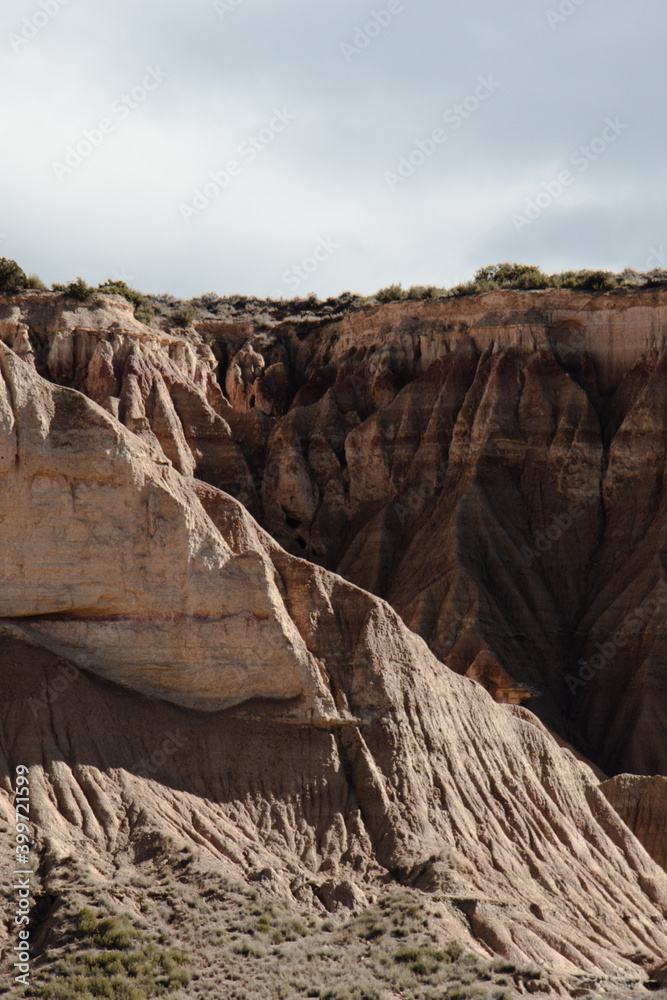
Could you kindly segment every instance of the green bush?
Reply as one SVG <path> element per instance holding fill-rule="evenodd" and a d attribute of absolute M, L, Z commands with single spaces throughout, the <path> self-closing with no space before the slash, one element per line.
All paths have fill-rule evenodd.
<path fill-rule="evenodd" d="M 171 949 L 160 954 L 159 961 L 164 973 L 171 974 L 186 962 L 185 955 L 177 949 Z"/>
<path fill-rule="evenodd" d="M 437 971 L 439 963 L 431 956 L 423 955 L 416 962 L 412 964 L 411 968 L 414 974 L 419 977 L 425 977 L 433 975 Z"/>
<path fill-rule="evenodd" d="M 79 936 L 86 937 L 92 936 L 95 932 L 97 928 L 97 920 L 93 912 L 90 908 L 84 907 L 79 913 L 77 917 L 77 932 Z"/>
<path fill-rule="evenodd" d="M 84 302 L 91 299 L 95 292 L 95 288 L 87 285 L 81 277 L 77 277 L 77 279 L 64 286 L 53 286 L 54 290 L 62 291 L 67 295 L 75 299 L 80 302 Z"/>
<path fill-rule="evenodd" d="M 453 941 L 448 943 L 445 950 L 450 957 L 452 961 L 456 961 L 460 958 L 464 951 L 464 948 L 457 942 Z"/>
<path fill-rule="evenodd" d="M 479 268 L 476 272 L 473 280 L 454 286 L 448 294 L 454 297 L 507 289 L 530 290 L 552 288 L 567 288 L 586 291 L 604 291 L 614 289 L 620 286 L 650 285 L 649 276 L 627 271 L 625 278 L 604 270 L 591 270 L 569 271 L 549 275 L 544 273 L 535 265 L 504 262 Z"/>
<path fill-rule="evenodd" d="M 552 283 L 551 278 L 541 272 L 540 268 L 534 265 L 527 265 L 516 263 L 505 262 L 480 268 L 475 274 L 475 281 L 480 283 L 488 282 L 495 288 L 533 289 L 550 287 Z"/>
<path fill-rule="evenodd" d="M 94 997 L 110 998 L 110 1000 L 114 1000 L 115 992 L 114 988 L 111 982 L 107 977 L 97 976 L 89 981 L 88 988 Z"/>
<path fill-rule="evenodd" d="M 541 971 L 535 966 L 530 966 L 521 968 L 518 970 L 518 974 L 525 979 L 532 980 L 536 980 L 541 978 Z"/>
<path fill-rule="evenodd" d="M 461 297 L 473 294 L 477 294 L 483 291 L 489 291 L 490 289 L 483 289 L 479 287 L 477 283 L 470 281 L 472 282 L 462 283 L 452 287 L 449 291 L 449 295 L 452 297 Z"/>
<path fill-rule="evenodd" d="M 95 935 L 100 945 L 105 948 L 128 950 L 132 945 L 132 939 L 133 930 L 127 917 L 110 917 L 104 919 L 98 924 Z"/>
<path fill-rule="evenodd" d="M 431 285 L 427 286 L 418 285 L 416 286 L 411 286 L 406 294 L 408 298 L 421 300 L 432 299 L 436 299 L 440 297 L 440 290 L 435 286 Z"/>
<path fill-rule="evenodd" d="M 169 988 L 176 988 L 180 986 L 185 987 L 191 982 L 191 974 L 186 969 L 178 969 L 169 974 L 168 982 Z"/>
<path fill-rule="evenodd" d="M 28 279 L 22 268 L 18 265 L 16 261 L 2 257 L 0 260 L 0 293 L 12 294 L 28 287 Z"/>
<path fill-rule="evenodd" d="M 375 297 L 379 303 L 386 303 L 402 299 L 406 297 L 406 295 L 400 283 L 398 284 L 392 284 L 377 291 Z"/>
<path fill-rule="evenodd" d="M 124 967 L 124 956 L 122 952 L 118 951 L 113 951 L 109 952 L 92 952 L 84 955 L 83 960 L 88 970 L 92 972 L 99 970 L 103 970 L 111 975 L 123 973 Z"/>
<path fill-rule="evenodd" d="M 419 957 L 419 950 L 415 948 L 404 948 L 394 954 L 394 960 L 398 963 L 408 964 L 416 961 Z"/>
<path fill-rule="evenodd" d="M 643 275 L 640 275 L 643 284 L 647 287 L 663 286 L 667 281 L 667 270 L 660 268 L 656 268 Z"/>
<path fill-rule="evenodd" d="M 43 291 L 47 290 L 47 287 L 37 274 L 32 274 L 27 277 L 25 288 L 30 289 L 41 290 Z"/>
<path fill-rule="evenodd" d="M 300 937 L 306 937 L 309 933 L 307 929 L 301 921 L 297 920 L 292 920 L 288 922 L 284 922 L 279 926 L 275 928 L 271 935 L 271 939 L 274 944 L 279 944 L 286 941 L 295 941 Z M 260 918 L 264 920 L 269 918 Z"/>
<path fill-rule="evenodd" d="M 578 290 L 602 291 L 606 290 L 610 290 L 618 287 L 618 282 L 615 276 L 611 272 L 599 270 L 593 271 L 584 270 L 576 272 L 565 272 L 559 276 L 560 280 L 560 287 L 572 288 Z"/>
<path fill-rule="evenodd" d="M 455 286 L 449 294 L 456 296 L 475 294 L 498 290 L 511 289 L 527 290 L 554 287 L 554 277 L 542 273 L 538 266 L 504 262 L 479 268 L 476 272 L 473 281 Z"/>
<path fill-rule="evenodd" d="M 171 317 L 173 323 L 177 326 L 182 328 L 186 328 L 192 325 L 199 317 L 199 310 L 191 304 L 187 303 L 173 313 Z"/>
<path fill-rule="evenodd" d="M 371 922 L 364 927 L 360 932 L 360 936 L 369 941 L 373 941 L 382 937 L 387 931 L 386 925 L 380 924 L 375 922 Z"/>
<path fill-rule="evenodd" d="M 143 1000 L 162 995 L 167 996 L 190 982 L 190 974 L 185 966 L 187 957 L 177 948 L 161 949 L 141 928 L 133 926 L 129 916 L 122 914 L 98 919 L 90 908 L 84 908 L 75 915 L 75 933 L 81 944 L 81 950 L 67 953 L 49 971 L 51 978 L 47 985 L 36 984 L 33 995 L 44 1000 L 92 1000 L 97 997 L 112 1000 Z M 45 977 L 44 969 L 41 974 L 42 981 Z"/>
<path fill-rule="evenodd" d="M 493 962 L 491 967 L 494 972 L 503 974 L 506 973 L 512 974 L 516 972 L 516 968 L 515 964 L 506 960 L 507 959 L 502 959 L 497 959 Z"/>

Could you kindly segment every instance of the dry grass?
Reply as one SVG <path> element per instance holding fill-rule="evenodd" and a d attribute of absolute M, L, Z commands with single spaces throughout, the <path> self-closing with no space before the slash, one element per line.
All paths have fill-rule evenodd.
<path fill-rule="evenodd" d="M 274 886 L 248 884 L 182 863 L 179 855 L 170 862 L 163 858 L 157 871 L 150 862 L 129 868 L 110 885 L 86 884 L 84 874 L 65 864 L 51 876 L 51 891 L 60 894 L 57 926 L 43 955 L 34 961 L 34 987 L 26 996 L 59 1000 L 143 1000 L 163 996 L 168 1000 L 398 1000 L 504 1000 L 530 993 L 545 995 L 550 991 L 546 974 L 499 959 L 487 961 L 442 936 L 442 903 L 414 890 L 390 887 L 374 904 L 356 913 L 345 909 L 329 915 L 315 903 L 303 905 L 282 897 Z M 618 993 L 594 991 L 590 996 L 629 997 L 637 993 L 620 989 Z"/>
<path fill-rule="evenodd" d="M 147 1000 L 151 997 L 172 996 L 191 981 L 185 954 L 178 949 L 161 947 L 154 937 L 132 922 L 127 914 L 99 915 L 87 906 L 65 920 L 63 944 L 37 974 L 33 988 L 28 995 L 49 1000 L 93 1000 L 100 997 L 110 1000 Z"/>
<path fill-rule="evenodd" d="M 506 996 L 501 975 L 455 942 L 439 945 L 423 897 L 411 890 L 393 890 L 368 909 L 356 914 L 345 911 L 331 915 L 311 909 L 306 917 L 291 904 L 259 890 L 200 874 L 193 882 L 173 875 L 152 882 L 135 874 L 124 885 L 128 903 L 123 911 L 108 912 L 109 898 L 98 899 L 99 907 L 76 907 L 80 897 L 76 893 L 60 923 L 58 939 L 35 965 L 35 988 L 30 996 L 67 1000 L 90 1000 L 102 996 L 114 1000 L 145 1000 L 154 997 L 224 1000 L 394 1000 L 417 1000 Z"/>

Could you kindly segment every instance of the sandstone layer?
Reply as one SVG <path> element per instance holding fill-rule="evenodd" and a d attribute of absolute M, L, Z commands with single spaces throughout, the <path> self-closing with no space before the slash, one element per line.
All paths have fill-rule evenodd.
<path fill-rule="evenodd" d="M 331 703 L 322 686 L 318 668 L 287 614 L 273 568 L 252 540 L 253 527 L 231 517 L 225 539 L 215 530 L 205 512 L 206 490 L 186 486 L 172 469 L 151 459 L 149 450 L 107 413 L 75 391 L 50 386 L 3 345 L 0 349 L 0 520 L 3 543 L 3 565 L 0 574 L 0 620 L 16 623 L 22 632 L 77 664 L 148 693 L 170 696 L 184 704 L 216 710 L 253 697 L 304 698 L 311 713 Z"/>

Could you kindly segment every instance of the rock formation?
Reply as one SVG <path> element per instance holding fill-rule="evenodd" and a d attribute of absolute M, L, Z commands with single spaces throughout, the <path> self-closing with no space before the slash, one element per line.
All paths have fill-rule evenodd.
<path fill-rule="evenodd" d="M 664 495 L 667 292 L 656 290 L 590 294 L 562 289 L 392 304 L 353 310 L 337 321 L 285 315 L 280 323 L 206 315 L 187 332 L 165 324 L 144 328 L 133 319 L 123 299 L 106 297 L 74 309 L 49 293 L 28 293 L 8 303 L 0 320 L 0 338 L 51 382 L 78 389 L 120 419 L 162 462 L 235 496 L 282 546 L 385 598 L 446 665 L 481 682 L 499 699 L 528 704 L 545 722 L 609 772 L 667 773 L 664 625 Z"/>
<path fill-rule="evenodd" d="M 318 670 L 286 612 L 273 568 L 252 543 L 253 526 L 239 523 L 235 533 L 231 516 L 225 538 L 213 529 L 204 509 L 209 499 L 205 485 L 187 488 L 163 458 L 153 462 L 150 450 L 107 413 L 76 392 L 48 385 L 5 347 L 0 346 L 1 471 L 0 515 L 5 558 L 0 579 L 0 619 L 18 624 L 26 635 L 75 663 L 122 683 L 196 707 L 218 709 L 253 697 L 306 698 L 309 711 L 320 711 L 320 694 L 328 705 Z"/>
<path fill-rule="evenodd" d="M 199 846 L 207 866 L 276 871 L 282 891 L 315 906 L 362 905 L 389 879 L 438 895 L 445 920 L 483 954 L 539 963 L 557 977 L 586 975 L 647 979 L 633 957 L 641 951 L 648 971 L 667 953 L 667 885 L 655 801 L 619 779 L 611 786 L 553 737 L 523 701 L 605 767 L 665 771 L 663 520 L 665 306 L 659 293 L 591 297 L 567 293 L 509 294 L 363 310 L 331 325 L 290 321 L 255 336 L 245 325 L 204 319 L 195 332 L 140 327 L 116 300 L 66 310 L 55 295 L 28 292 L 0 314 L 0 528 L 5 553 L 0 576 L 1 765 L 6 793 L 16 763 L 31 764 L 37 835 L 43 855 L 62 857 L 74 844 L 92 879 L 141 860 L 159 839 Z M 146 765 L 170 731 L 184 748 Z M 578 677 L 579 659 L 592 666 L 591 680 Z"/>

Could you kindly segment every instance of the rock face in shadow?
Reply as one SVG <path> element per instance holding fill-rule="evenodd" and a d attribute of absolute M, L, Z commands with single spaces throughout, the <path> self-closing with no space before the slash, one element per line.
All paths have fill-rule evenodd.
<path fill-rule="evenodd" d="M 600 789 L 656 862 L 663 868 L 667 869 L 667 778 L 661 775 L 650 777 L 627 774 L 621 774 L 601 784 Z"/>
<path fill-rule="evenodd" d="M 295 316 L 268 327 L 205 317 L 186 333 L 166 326 L 140 327 L 119 300 L 107 298 L 74 310 L 52 295 L 30 292 L 4 307 L 0 337 L 47 378 L 86 393 L 143 439 L 150 452 L 176 469 L 236 497 L 281 546 L 387 600 L 444 664 L 481 682 L 497 700 L 527 704 L 544 722 L 608 772 L 667 773 L 665 663 L 665 508 L 667 292 L 659 290 L 591 294 L 564 290 L 494 293 L 462 299 L 398 303 L 355 310 L 336 323 Z"/>

